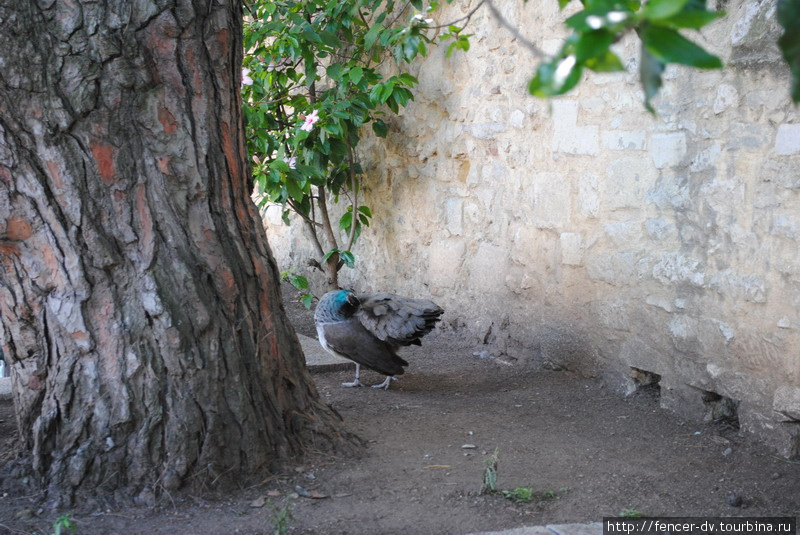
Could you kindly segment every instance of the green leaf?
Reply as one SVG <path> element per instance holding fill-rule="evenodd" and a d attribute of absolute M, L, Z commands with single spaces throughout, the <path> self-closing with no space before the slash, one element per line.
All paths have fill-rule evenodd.
<path fill-rule="evenodd" d="M 322 43 L 321 37 L 315 32 L 311 26 L 306 26 L 301 30 L 300 34 L 306 41 L 310 41 L 314 43 Z"/>
<path fill-rule="evenodd" d="M 351 82 L 356 85 L 362 80 L 363 76 L 363 68 L 359 67 L 355 67 L 350 70 L 348 75 Z"/>
<path fill-rule="evenodd" d="M 363 206 L 359 206 L 358 211 L 370 218 L 372 217 L 372 213 L 369 207 L 365 205 L 361 205 Z"/>
<path fill-rule="evenodd" d="M 564 58 L 557 58 L 549 63 L 541 64 L 538 69 L 536 75 L 529 84 L 529 91 L 532 95 L 542 97 L 550 97 L 563 94 L 573 88 L 578 82 L 582 73 L 582 67 L 573 54 Z"/>
<path fill-rule="evenodd" d="M 331 249 L 328 253 L 326 253 L 322 259 L 323 263 L 329 260 L 330 257 L 335 254 L 340 252 L 338 248 L 333 248 L 335 249 Z"/>
<path fill-rule="evenodd" d="M 334 80 L 339 81 L 341 80 L 342 73 L 344 69 L 343 64 L 335 63 L 328 66 L 326 70 L 327 75 Z"/>
<path fill-rule="evenodd" d="M 800 103 L 800 33 L 797 27 L 800 20 L 800 0 L 779 0 L 777 8 L 777 19 L 779 23 L 784 29 L 784 33 L 778 40 L 778 44 L 787 63 L 790 69 L 791 75 L 791 98 L 795 104 Z"/>
<path fill-rule="evenodd" d="M 382 120 L 379 119 L 372 122 L 372 128 L 376 135 L 382 138 L 386 138 L 388 131 L 388 127 L 386 123 Z"/>
<path fill-rule="evenodd" d="M 339 223 L 339 230 L 349 231 L 352 223 L 352 212 L 345 212 L 341 217 Z"/>
<path fill-rule="evenodd" d="M 281 280 L 287 281 L 293 286 L 298 289 L 303 290 L 308 289 L 308 282 L 307 278 L 301 275 L 296 274 L 291 270 L 286 270 L 281 273 Z"/>
<path fill-rule="evenodd" d="M 301 201 L 305 195 L 303 191 L 302 186 L 295 180 L 289 177 L 288 176 L 285 185 L 288 193 L 291 198 L 296 200 Z"/>
<path fill-rule="evenodd" d="M 374 24 L 364 36 L 364 49 L 370 50 L 380 35 L 384 28 L 381 24 Z"/>
<path fill-rule="evenodd" d="M 402 73 L 396 77 L 402 83 L 407 86 L 412 87 L 419 83 L 418 79 L 409 73 Z"/>
<path fill-rule="evenodd" d="M 575 53 L 578 62 L 585 62 L 588 58 L 605 57 L 606 53 L 614 40 L 615 36 L 613 33 L 603 30 L 598 30 L 577 34 L 578 38 L 575 44 Z"/>
<path fill-rule="evenodd" d="M 640 28 L 640 36 L 646 48 L 655 58 L 664 63 L 677 63 L 699 68 L 712 69 L 722 67 L 722 62 L 718 57 L 708 53 L 704 49 L 685 38 L 675 30 L 659 26 L 649 24 Z"/>
<path fill-rule="evenodd" d="M 350 268 L 354 268 L 355 264 L 355 258 L 351 251 L 343 251 L 340 255 L 341 260 Z"/>
<path fill-rule="evenodd" d="M 608 49 L 603 57 L 588 58 L 584 63 L 586 67 L 596 72 L 616 72 L 625 70 L 625 68 L 618 56 Z"/>
<path fill-rule="evenodd" d="M 413 100 L 413 94 L 407 89 L 405 87 L 395 86 L 392 93 L 392 97 L 399 106 L 406 106 L 409 100 Z"/>
<path fill-rule="evenodd" d="M 645 95 L 645 108 L 655 115 L 655 111 L 650 101 L 655 97 L 662 84 L 661 75 L 664 69 L 665 65 L 649 52 L 643 42 L 641 48 L 640 71 L 640 79 Z"/>
<path fill-rule="evenodd" d="M 275 170 L 285 173 L 290 173 L 290 168 L 287 162 L 286 162 L 280 157 L 270 162 L 269 168 Z"/>
<path fill-rule="evenodd" d="M 633 12 L 622 10 L 614 10 L 610 11 L 602 9 L 593 9 L 579 12 L 565 20 L 565 24 L 569 27 L 582 32 L 587 32 L 602 29 L 610 29 L 615 30 L 624 26 L 632 19 Z"/>
<path fill-rule="evenodd" d="M 318 33 L 323 43 L 331 48 L 336 49 L 340 48 L 342 44 L 338 37 L 333 33 L 327 30 L 323 30 Z"/>
<path fill-rule="evenodd" d="M 680 12 L 688 2 L 688 0 L 649 0 L 645 5 L 642 11 L 643 16 L 648 19 L 653 20 L 666 19 Z"/>
<path fill-rule="evenodd" d="M 666 25 L 675 28 L 699 29 L 719 18 L 727 14 L 723 11 L 713 12 L 701 10 L 685 10 L 669 18 L 659 21 L 659 25 Z"/>
<path fill-rule="evenodd" d="M 304 306 L 308 309 L 310 309 L 313 303 L 314 296 L 310 293 L 306 293 L 300 297 L 300 299 Z"/>

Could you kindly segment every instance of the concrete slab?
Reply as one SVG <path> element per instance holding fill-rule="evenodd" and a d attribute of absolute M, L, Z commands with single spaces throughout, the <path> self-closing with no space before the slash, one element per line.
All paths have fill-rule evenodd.
<path fill-rule="evenodd" d="M 11 377 L 4 377 L 0 379 L 0 400 L 7 400 L 12 398 Z"/>
<path fill-rule="evenodd" d="M 318 340 L 298 333 L 298 337 L 305 355 L 307 366 L 311 372 L 320 372 L 355 369 L 352 361 L 340 358 L 330 354 L 321 347 Z"/>
<path fill-rule="evenodd" d="M 491 532 L 474 533 L 468 535 L 603 535 L 602 522 L 594 522 L 592 523 L 553 524 L 545 526 L 541 526 L 519 527 L 501 531 Z"/>

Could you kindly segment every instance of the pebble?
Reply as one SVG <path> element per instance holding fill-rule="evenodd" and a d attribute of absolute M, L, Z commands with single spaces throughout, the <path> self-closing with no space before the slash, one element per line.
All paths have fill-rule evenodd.
<path fill-rule="evenodd" d="M 472 444 L 465 444 L 460 447 L 463 449 L 476 449 L 477 447 L 476 445 Z"/>
<path fill-rule="evenodd" d="M 734 452 L 733 451 L 732 448 L 726 448 L 722 453 L 723 456 L 727 456 Z"/>
<path fill-rule="evenodd" d="M 32 510 L 30 509 L 23 509 L 19 511 L 13 516 L 17 519 L 21 520 L 25 520 L 33 518 L 34 515 Z"/>
<path fill-rule="evenodd" d="M 735 507 L 741 507 L 743 501 L 741 496 L 735 492 L 731 492 L 728 496 L 727 501 L 730 506 Z"/>

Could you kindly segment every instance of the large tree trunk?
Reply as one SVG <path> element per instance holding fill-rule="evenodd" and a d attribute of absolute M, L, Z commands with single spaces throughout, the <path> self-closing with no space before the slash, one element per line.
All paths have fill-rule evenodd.
<path fill-rule="evenodd" d="M 160 489 L 209 486 L 263 473 L 316 440 L 320 447 L 339 440 L 332 412 L 320 401 L 280 302 L 278 273 L 249 190 L 240 106 L 241 8 L 240 0 L 0 0 L 0 341 L 10 362 L 19 429 L 37 479 L 45 486 L 51 504 L 67 504 L 77 496 L 98 493 L 150 503 Z"/>

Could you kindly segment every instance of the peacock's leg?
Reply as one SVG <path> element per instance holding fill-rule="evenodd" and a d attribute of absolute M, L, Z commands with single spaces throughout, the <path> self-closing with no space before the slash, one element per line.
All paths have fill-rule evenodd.
<path fill-rule="evenodd" d="M 360 370 L 360 366 L 357 362 L 356 365 L 355 378 L 353 382 L 346 382 L 340 383 L 344 387 L 358 387 L 363 386 L 361 382 L 359 380 Z"/>

